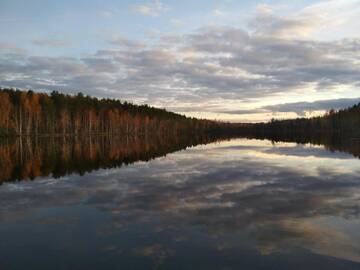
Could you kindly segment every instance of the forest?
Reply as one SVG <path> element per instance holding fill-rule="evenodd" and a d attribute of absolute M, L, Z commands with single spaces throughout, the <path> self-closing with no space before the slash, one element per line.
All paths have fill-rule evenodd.
<path fill-rule="evenodd" d="M 9 89 L 0 89 L 0 136 L 35 136 L 60 135 L 105 134 L 109 135 L 120 134 L 132 135 L 163 134 L 194 133 L 218 131 L 229 125 L 220 122 L 190 118 L 162 109 L 151 107 L 147 105 L 138 105 L 113 99 L 100 99 L 79 93 L 76 95 L 68 95 L 55 91 L 51 92 L 51 94 L 35 92 L 31 90 L 25 91 Z"/>
<path fill-rule="evenodd" d="M 234 136 L 242 136 L 287 141 L 305 142 L 345 138 L 357 141 L 360 137 L 360 104 L 337 111 L 331 110 L 323 116 L 308 118 L 302 118 L 286 120 L 272 120 L 266 123 L 228 123 L 203 119 L 190 118 L 182 115 L 146 105 L 137 105 L 124 101 L 86 96 L 81 93 L 70 95 L 54 91 L 49 94 L 36 92 L 30 90 L 26 91 L 7 89 L 0 89 L 0 137 L 20 136 L 85 135 L 138 135 L 151 136 L 155 134 L 165 136 L 199 134 L 223 134 Z"/>
<path fill-rule="evenodd" d="M 282 141 L 291 141 L 304 142 L 337 140 L 351 140 L 355 141 L 360 140 L 360 103 L 351 107 L 336 111 L 332 109 L 325 114 L 326 115 L 310 118 L 302 118 L 286 120 L 271 120 L 270 122 L 264 123 L 244 124 L 239 127 L 239 134 L 259 138 L 264 138 Z"/>

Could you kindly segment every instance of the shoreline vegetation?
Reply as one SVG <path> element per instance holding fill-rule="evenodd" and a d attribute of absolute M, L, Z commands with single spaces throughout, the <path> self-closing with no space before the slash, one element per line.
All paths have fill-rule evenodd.
<path fill-rule="evenodd" d="M 303 118 L 284 120 L 272 120 L 266 123 L 231 123 L 211 120 L 192 118 L 162 109 L 144 105 L 135 105 L 129 102 L 112 99 L 100 99 L 82 94 L 70 95 L 54 91 L 49 94 L 36 92 L 31 90 L 25 91 L 0 88 L 0 137 L 30 136 L 35 137 L 55 137 L 92 135 L 93 136 L 152 136 L 156 134 L 164 136 L 204 134 L 218 134 L 230 136 L 241 136 L 271 139 L 275 141 L 316 141 L 326 137 L 360 140 L 360 103 L 350 108 L 337 111 L 331 110 L 323 116 L 308 118 Z"/>
<path fill-rule="evenodd" d="M 23 136 L 62 136 L 103 135 L 116 135 L 147 136 L 155 134 L 168 135 L 208 133 L 223 131 L 231 129 L 231 124 L 215 121 L 186 117 L 182 115 L 146 105 L 138 105 L 113 99 L 100 99 L 79 93 L 75 95 L 68 95 L 53 91 L 51 94 L 9 89 L 0 89 L 0 136 L 4 137 Z"/>

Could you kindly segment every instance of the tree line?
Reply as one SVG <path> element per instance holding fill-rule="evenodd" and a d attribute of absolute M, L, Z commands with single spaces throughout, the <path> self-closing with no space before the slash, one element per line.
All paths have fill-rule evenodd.
<path fill-rule="evenodd" d="M 0 89 L 0 135 L 4 136 L 19 135 L 17 136 L 30 135 L 38 136 L 41 135 L 70 135 L 93 134 L 121 134 L 144 135 L 156 133 L 163 134 L 206 132 L 224 129 L 224 123 L 213 121 L 190 118 L 158 108 L 151 107 L 147 105 L 135 105 L 131 103 L 113 99 L 100 99 L 79 93 L 76 95 L 69 95 L 54 91 L 51 94 L 35 92 L 31 90 L 25 91 L 9 89 Z"/>
<path fill-rule="evenodd" d="M 147 105 L 138 105 L 114 99 L 100 99 L 82 94 L 70 95 L 54 91 L 51 94 L 9 89 L 0 89 L 0 136 L 16 136 L 73 135 L 95 134 L 112 135 L 118 134 L 131 135 L 143 135 L 147 136 L 155 134 L 165 135 L 210 133 L 223 134 L 234 136 L 243 136 L 281 140 L 306 141 L 315 140 L 320 137 L 345 138 L 360 139 L 360 104 L 338 111 L 331 110 L 323 116 L 310 118 L 302 118 L 287 120 L 272 120 L 266 123 L 242 124 L 243 123 L 234 124 L 202 119 L 191 118 L 162 109 L 151 107 Z"/>
<path fill-rule="evenodd" d="M 339 140 L 347 140 L 360 141 L 360 103 L 349 108 L 347 108 L 336 111 L 332 109 L 322 116 L 307 118 L 302 118 L 287 120 L 276 120 L 274 119 L 266 123 L 242 124 L 239 125 L 239 134 L 252 137 L 272 139 L 278 141 L 294 141 L 301 142 L 320 141 Z"/>

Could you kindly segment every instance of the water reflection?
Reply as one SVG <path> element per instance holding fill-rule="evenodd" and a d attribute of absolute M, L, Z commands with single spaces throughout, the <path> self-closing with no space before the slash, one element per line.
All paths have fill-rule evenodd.
<path fill-rule="evenodd" d="M 294 142 L 298 144 L 309 144 L 322 146 L 326 149 L 332 152 L 338 151 L 348 153 L 350 153 L 354 156 L 360 158 L 360 138 L 350 138 L 344 135 L 336 133 L 322 134 L 292 134 L 292 136 L 281 135 L 271 134 L 258 134 L 254 133 L 243 137 L 251 139 L 270 140 L 276 142 Z"/>
<path fill-rule="evenodd" d="M 237 139 L 220 143 L 199 146 L 150 161 L 137 163 L 127 167 L 95 171 L 84 176 L 72 175 L 58 179 L 46 178 L 34 182 L 6 183 L 0 187 L 0 234 L 2 238 L 0 249 L 1 254 L 0 265 L 4 268 L 20 269 L 25 265 L 31 269 L 46 269 L 53 265 L 54 261 L 62 261 L 56 265 L 58 269 L 227 269 L 320 269 L 360 269 L 360 216 L 360 162 L 349 154 L 328 151 L 324 147 L 291 143 L 275 143 L 268 141 Z"/>
<path fill-rule="evenodd" d="M 82 175 L 95 170 L 119 167 L 139 161 L 147 161 L 177 151 L 201 144 L 206 144 L 217 141 L 228 140 L 232 136 L 218 135 L 199 135 L 190 137 L 182 136 L 156 137 L 115 137 L 101 136 L 76 138 L 72 137 L 59 137 L 28 139 L 30 138 L 0 140 L 0 183 L 18 180 L 27 180 L 50 175 L 55 178 L 74 173 Z M 342 158 L 352 159 L 345 153 L 350 153 L 356 157 L 360 157 L 360 140 L 353 139 L 351 140 L 332 137 L 326 138 L 285 138 L 271 137 L 271 141 L 294 141 L 299 144 L 297 147 L 285 148 L 278 147 L 266 150 L 270 152 L 275 150 L 280 154 L 281 150 L 284 155 L 290 154 L 288 150 L 305 157 L 311 155 L 333 155 L 322 148 L 333 152 L 342 152 Z M 302 145 L 310 144 L 322 147 L 303 148 Z M 262 137 L 250 138 L 251 139 L 266 139 Z M 299 149 L 305 149 L 301 153 Z M 337 153 L 337 158 L 341 155 Z"/>
<path fill-rule="evenodd" d="M 51 175 L 55 178 L 73 173 L 83 174 L 95 170 L 109 168 L 119 167 L 133 163 L 137 161 L 146 161 L 180 150 L 199 144 L 204 144 L 227 138 L 223 136 L 212 136 L 198 135 L 200 136 L 184 137 L 177 136 L 165 137 L 137 137 L 131 136 L 127 137 L 101 136 L 76 138 L 78 137 L 62 137 L 40 138 L 32 139 L 28 138 L 5 140 L 0 141 L 0 183 L 8 181 L 34 179 L 41 176 L 47 176 Z"/>

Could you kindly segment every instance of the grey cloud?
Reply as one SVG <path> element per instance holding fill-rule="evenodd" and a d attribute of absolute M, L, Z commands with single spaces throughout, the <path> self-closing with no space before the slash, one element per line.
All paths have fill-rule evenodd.
<path fill-rule="evenodd" d="M 289 38 L 287 37 L 299 38 L 302 34 L 306 35 L 313 31 L 318 24 L 318 21 L 307 17 L 301 18 L 293 18 L 279 17 L 272 14 L 265 14 L 257 14 L 249 24 L 251 28 L 255 30 L 256 34 L 263 35 L 282 37 Z"/>
<path fill-rule="evenodd" d="M 128 48 L 131 49 L 131 48 L 136 49 L 142 49 L 146 47 L 146 44 L 142 42 L 137 41 L 133 41 L 125 38 L 119 37 L 115 37 L 117 38 L 111 38 L 113 39 L 109 40 L 109 43 L 115 45 Z"/>
<path fill-rule="evenodd" d="M 68 41 L 60 39 L 50 39 L 47 38 L 43 39 L 37 39 L 33 40 L 33 44 L 34 44 L 41 47 L 60 48 L 65 48 L 70 46 L 71 45 Z"/>
<path fill-rule="evenodd" d="M 246 114 L 263 113 L 269 112 L 267 111 L 269 110 L 258 108 L 257 109 L 239 110 L 223 110 L 215 111 L 219 113 L 232 114 L 239 115 Z"/>
<path fill-rule="evenodd" d="M 293 112 L 300 116 L 305 116 L 307 112 L 322 111 L 328 111 L 332 109 L 337 110 L 344 109 L 360 103 L 360 97 L 358 98 L 345 98 L 337 99 L 323 100 L 311 102 L 303 102 L 287 103 L 271 105 L 247 110 L 243 109 L 235 110 L 224 110 L 216 108 L 212 108 L 211 110 L 204 110 L 220 113 L 240 115 L 244 114 L 267 113 L 279 113 L 277 112 L 288 113 Z"/>
<path fill-rule="evenodd" d="M 119 68 L 119 66 L 115 64 L 112 60 L 113 59 L 94 57 L 90 57 L 86 58 L 83 58 L 81 59 L 88 67 L 97 72 L 105 72 L 112 73 L 116 72 Z"/>
<path fill-rule="evenodd" d="M 34 57 L 28 57 L 28 61 L 24 67 L 29 71 L 43 72 L 52 75 L 48 77 L 55 76 L 72 76 L 73 74 L 77 75 L 85 72 L 85 67 L 83 63 L 79 62 L 76 58 L 66 57 L 38 57 L 40 56 Z"/>
<path fill-rule="evenodd" d="M 273 112 L 295 112 L 299 115 L 303 115 L 308 112 L 319 110 L 328 110 L 332 109 L 337 110 L 345 108 L 350 107 L 360 102 L 360 96 L 359 98 L 347 99 L 346 98 L 342 99 L 338 99 L 324 100 L 313 102 L 304 102 L 290 103 L 280 104 L 262 107 L 262 109 L 267 110 Z"/>
<path fill-rule="evenodd" d="M 53 87 L 69 89 L 75 88 L 99 95 L 109 93 L 111 97 L 128 98 L 134 101 L 149 102 L 165 107 L 175 107 L 185 100 L 189 104 L 205 105 L 215 99 L 245 101 L 281 94 L 298 92 L 299 88 L 313 85 L 312 91 L 331 93 L 331 89 L 340 85 L 356 88 L 360 82 L 359 59 L 360 41 L 356 39 L 328 42 L 305 40 L 286 39 L 272 35 L 259 35 L 238 28 L 228 27 L 207 27 L 198 30 L 191 34 L 180 36 L 164 38 L 155 45 L 144 47 L 135 42 L 123 39 L 114 40 L 120 47 L 113 49 L 105 49 L 83 58 L 19 56 L 0 56 L 0 82 L 1 86 L 31 87 L 52 90 Z M 257 108 L 253 113 L 262 112 L 272 108 Z M 91 78 L 92 83 L 78 78 Z M 226 106 L 222 109 L 217 110 L 226 111 Z M 237 110 L 228 112 L 236 114 Z M 306 95 L 306 88 L 302 93 Z M 239 113 L 246 112 L 239 109 Z"/>
<path fill-rule="evenodd" d="M 13 57 L 20 54 L 21 55 L 26 53 L 27 52 L 23 49 L 14 44 L 10 43 L 6 43 L 0 42 L 0 51 L 3 55 L 5 54 Z"/>

